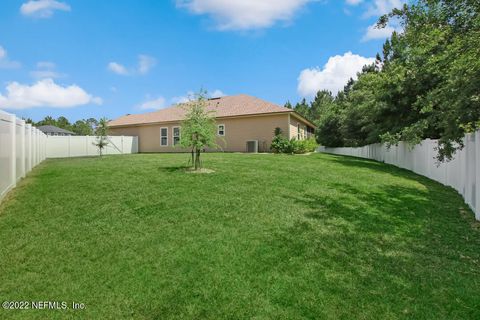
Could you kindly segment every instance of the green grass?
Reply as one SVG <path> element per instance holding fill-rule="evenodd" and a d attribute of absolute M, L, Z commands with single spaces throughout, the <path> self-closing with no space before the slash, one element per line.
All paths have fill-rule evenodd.
<path fill-rule="evenodd" d="M 226 154 L 208 154 L 204 156 L 205 166 L 216 171 L 211 174 L 188 174 L 182 168 L 189 155 L 175 154 L 145 154 L 109 157 L 48 160 L 35 169 L 0 205 L 0 301 L 74 301 L 86 304 L 85 310 L 0 310 L 0 319 L 62 319 L 76 317 L 86 319 L 342 319 L 480 319 L 480 227 L 459 195 L 451 189 L 407 171 L 371 161 L 329 155 L 293 156 Z"/>

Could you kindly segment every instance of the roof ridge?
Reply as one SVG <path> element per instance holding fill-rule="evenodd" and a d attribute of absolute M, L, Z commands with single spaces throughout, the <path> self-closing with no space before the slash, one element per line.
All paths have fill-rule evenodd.
<path fill-rule="evenodd" d="M 254 96 L 246 94 L 239 94 L 235 95 L 225 96 L 210 100 L 206 100 L 206 106 L 209 110 L 214 108 L 217 112 L 215 117 L 223 117 L 255 115 L 274 113 L 291 112 L 292 110 Z M 137 124 L 155 123 L 173 121 L 181 121 L 184 116 L 186 111 L 183 105 L 188 105 L 191 101 L 183 103 L 178 103 L 162 109 L 145 113 L 122 116 L 110 122 L 110 126 L 117 126 Z"/>

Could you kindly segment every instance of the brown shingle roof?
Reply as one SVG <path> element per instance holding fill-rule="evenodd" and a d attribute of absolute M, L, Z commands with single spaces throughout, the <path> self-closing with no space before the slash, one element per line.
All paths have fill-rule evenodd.
<path fill-rule="evenodd" d="M 258 98 L 241 94 L 243 95 L 227 96 L 215 99 L 211 99 L 207 101 L 207 110 L 216 112 L 216 117 L 225 117 L 273 113 L 293 112 L 292 110 L 263 100 Z M 179 121 L 183 120 L 186 110 L 182 107 L 178 105 L 157 111 L 143 114 L 127 115 L 109 122 L 109 127 L 122 126 L 155 123 L 175 121 Z"/>

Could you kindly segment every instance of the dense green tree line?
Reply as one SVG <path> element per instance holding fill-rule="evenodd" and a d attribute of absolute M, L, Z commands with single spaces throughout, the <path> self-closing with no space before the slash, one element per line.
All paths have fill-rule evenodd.
<path fill-rule="evenodd" d="M 79 135 L 95 135 L 95 131 L 99 124 L 99 121 L 93 118 L 78 120 L 74 123 L 70 123 L 68 119 L 62 116 L 61 116 L 56 119 L 50 116 L 46 116 L 44 119 L 37 122 L 35 122 L 30 119 L 26 119 L 26 122 L 36 126 L 52 125 L 63 129 L 71 131 Z"/>
<path fill-rule="evenodd" d="M 395 33 L 385 42 L 382 53 L 377 55 L 376 63 L 365 67 L 358 75 L 358 80 L 347 83 L 344 89 L 335 96 L 325 91 L 319 92 L 312 103 L 308 104 L 303 100 L 292 108 L 318 124 L 317 136 L 318 142 L 326 146 L 360 146 L 377 142 L 393 144 L 403 140 L 414 144 L 426 138 L 439 139 L 439 160 L 450 159 L 456 150 L 462 147 L 462 139 L 465 134 L 480 129 L 480 0 L 419 0 L 380 18 L 378 27 L 384 27 L 392 20 L 399 22 L 404 31 L 400 33 Z"/>

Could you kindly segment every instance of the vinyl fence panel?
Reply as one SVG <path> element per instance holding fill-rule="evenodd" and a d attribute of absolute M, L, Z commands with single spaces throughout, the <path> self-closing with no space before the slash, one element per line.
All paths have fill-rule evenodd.
<path fill-rule="evenodd" d="M 451 187 L 458 191 L 475 214 L 476 219 L 480 221 L 480 130 L 475 133 L 467 134 L 464 139 L 464 148 L 456 153 L 453 160 L 439 164 L 436 159 L 437 153 L 436 149 L 437 141 L 428 139 L 424 140 L 420 144 L 413 147 L 404 142 L 400 142 L 398 145 L 388 148 L 384 145 L 380 144 L 374 144 L 356 148 L 329 148 L 321 147 L 317 150 L 321 152 L 365 158 L 387 163 L 402 168 L 409 170 Z"/>
<path fill-rule="evenodd" d="M 99 151 L 95 144 L 96 140 L 96 136 L 46 136 L 46 158 L 53 158 L 81 157 L 85 156 L 99 156 Z M 103 149 L 103 154 L 108 155 L 114 155 L 138 153 L 138 137 L 134 136 L 108 136 L 108 145 Z"/>
<path fill-rule="evenodd" d="M 25 121 L 16 117 L 15 115 L 4 112 L 0 110 L 0 200 L 4 197 L 9 190 L 16 186 L 16 183 L 28 173 L 35 166 L 45 159 L 45 135 L 37 129 L 33 127 L 29 124 L 25 124 Z"/>
<path fill-rule="evenodd" d="M 16 183 L 37 165 L 48 157 L 55 158 L 66 157 L 95 156 L 99 155 L 98 148 L 94 145 L 95 137 L 89 136 L 47 136 L 39 130 L 30 124 L 26 124 L 24 120 L 18 118 L 14 115 L 0 110 L 0 200 L 6 195 L 9 190 L 16 186 Z M 109 144 L 105 150 L 105 154 L 121 154 L 138 153 L 138 137 L 114 136 L 116 137 L 109 137 Z"/>

